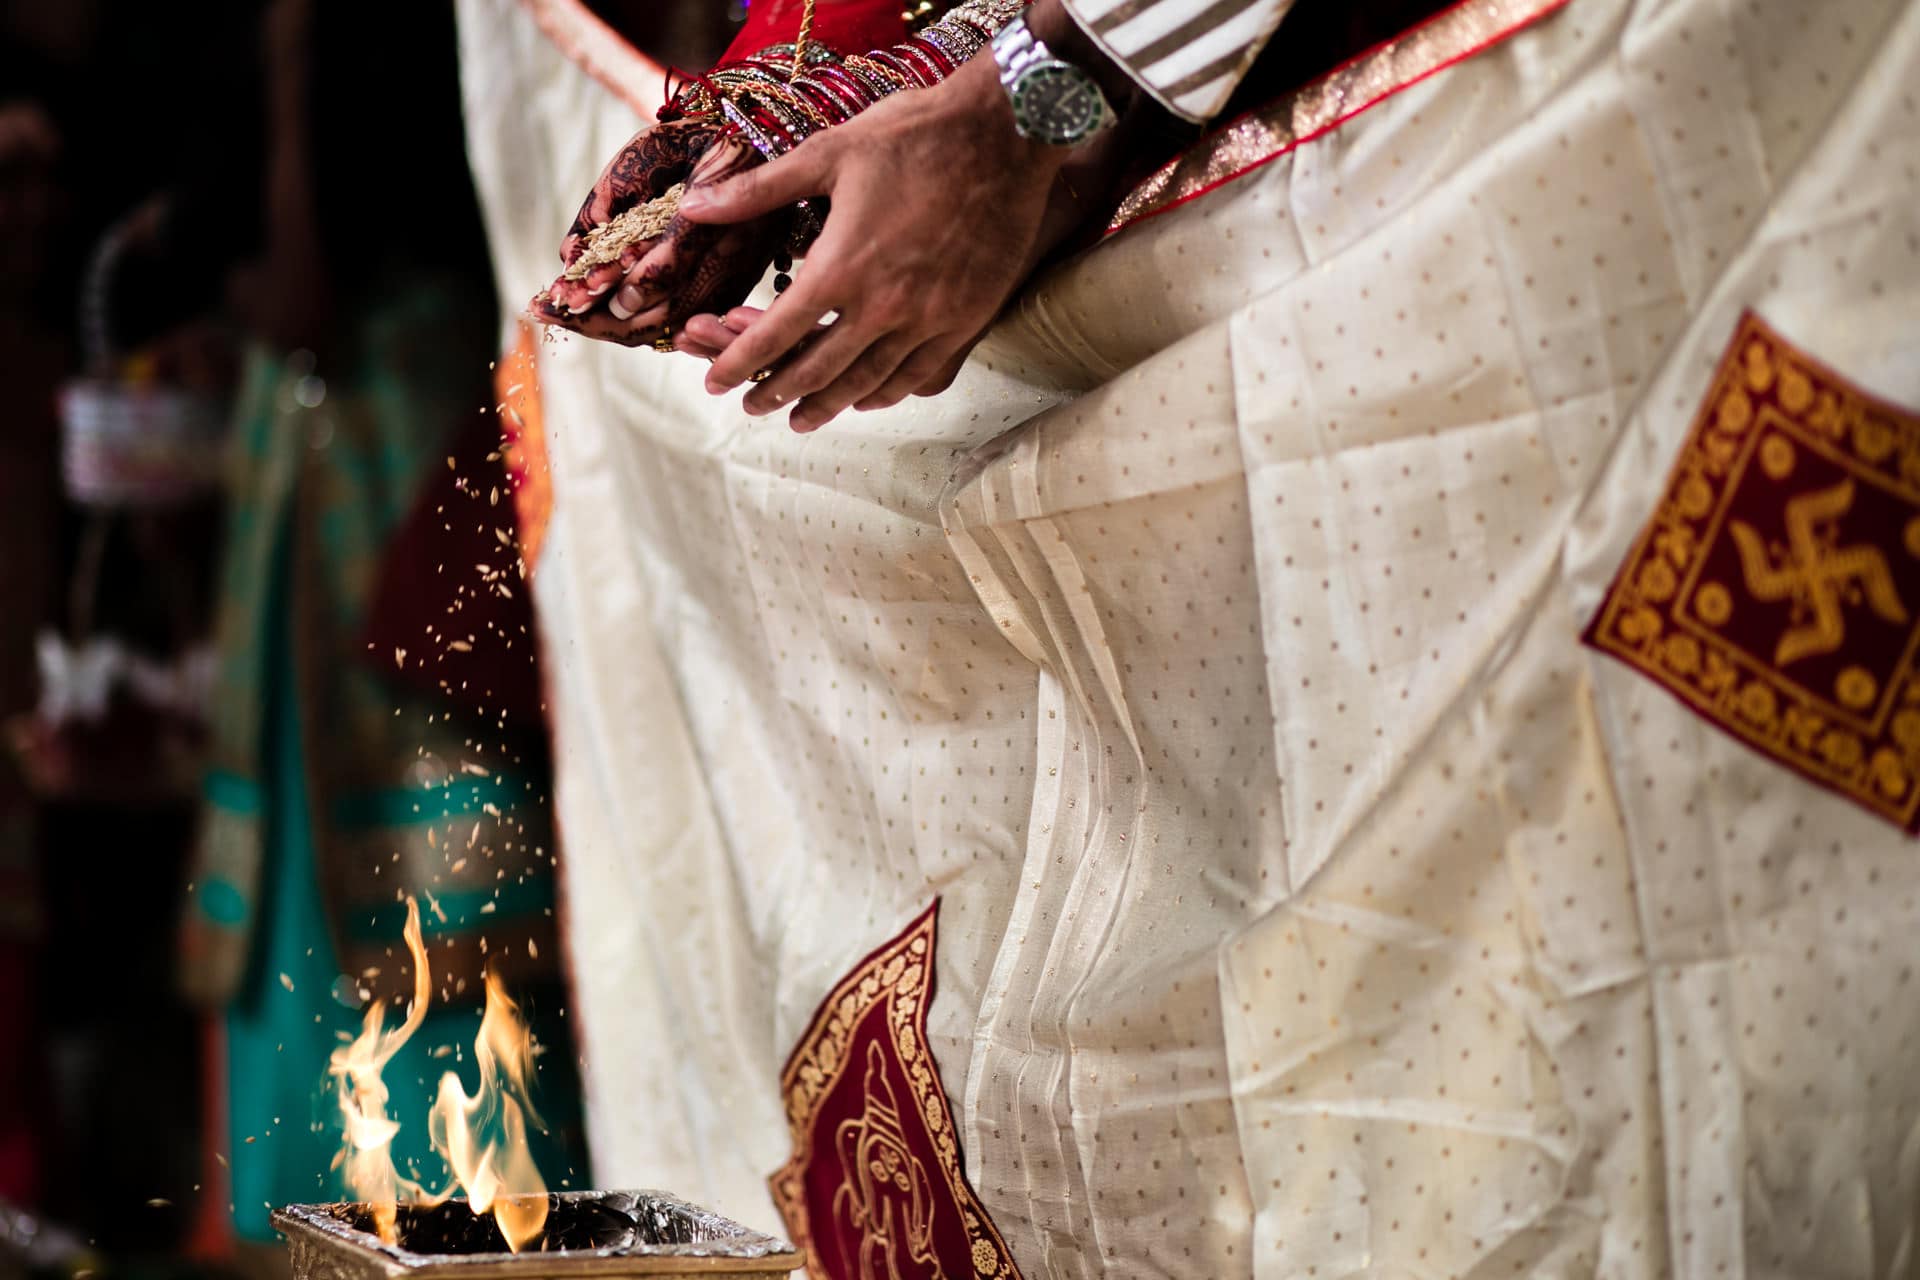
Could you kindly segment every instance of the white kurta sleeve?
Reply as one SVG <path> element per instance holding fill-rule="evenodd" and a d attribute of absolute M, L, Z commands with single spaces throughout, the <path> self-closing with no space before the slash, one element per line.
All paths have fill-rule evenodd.
<path fill-rule="evenodd" d="M 1165 107 L 1188 121 L 1203 122 L 1218 114 L 1290 6 L 1293 0 L 1062 0 L 1069 14 L 1128 74 Z"/>

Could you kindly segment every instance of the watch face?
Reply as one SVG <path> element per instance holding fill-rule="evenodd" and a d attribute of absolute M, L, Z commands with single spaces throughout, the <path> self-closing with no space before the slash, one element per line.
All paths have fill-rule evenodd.
<path fill-rule="evenodd" d="M 1103 116 L 1102 100 L 1096 83 L 1080 69 L 1062 62 L 1049 62 L 1033 67 L 1020 76 L 1012 95 L 1016 120 L 1024 135 L 1052 145 L 1067 145 L 1078 142 L 1094 131 Z"/>

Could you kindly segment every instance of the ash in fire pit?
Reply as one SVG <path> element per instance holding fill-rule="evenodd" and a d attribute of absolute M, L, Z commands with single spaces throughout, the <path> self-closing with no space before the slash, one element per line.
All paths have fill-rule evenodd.
<path fill-rule="evenodd" d="M 649 1215 L 642 1219 L 605 1200 L 566 1200 L 551 1195 L 543 1239 L 532 1248 L 545 1252 L 600 1249 L 627 1250 L 638 1244 L 693 1244 L 698 1227 L 676 1215 Z M 428 1207 L 401 1205 L 397 1211 L 398 1238 L 405 1251 L 425 1255 L 466 1255 L 510 1252 L 493 1216 L 475 1214 L 463 1199 Z M 326 1211 L 351 1230 L 377 1235 L 377 1227 L 369 1205 L 345 1204 L 326 1207 Z"/>
<path fill-rule="evenodd" d="M 385 1277 L 536 1277 L 700 1274 L 710 1279 L 782 1276 L 803 1263 L 792 1247 L 666 1194 L 656 1192 L 565 1192 L 550 1195 L 544 1239 L 521 1254 L 511 1254 L 492 1215 L 475 1215 L 466 1201 L 398 1208 L 398 1246 L 380 1241 L 371 1206 L 358 1204 L 292 1206 L 274 1213 L 274 1223 L 290 1242 L 296 1280 L 378 1280 Z"/>

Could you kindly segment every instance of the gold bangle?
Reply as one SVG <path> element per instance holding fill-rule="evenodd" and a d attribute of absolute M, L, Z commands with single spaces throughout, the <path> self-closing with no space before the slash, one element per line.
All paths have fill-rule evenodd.
<path fill-rule="evenodd" d="M 893 85 L 897 91 L 920 87 L 900 71 L 863 55 L 851 55 L 843 59 L 843 64 L 850 67 L 857 66 L 865 69 Z"/>
<path fill-rule="evenodd" d="M 784 106 L 812 124 L 815 130 L 831 127 L 833 122 L 828 119 L 799 93 L 787 86 L 765 86 L 758 94 L 773 107 Z"/>

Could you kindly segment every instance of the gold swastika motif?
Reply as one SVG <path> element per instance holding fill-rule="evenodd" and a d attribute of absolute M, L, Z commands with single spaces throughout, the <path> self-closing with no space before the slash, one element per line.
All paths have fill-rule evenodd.
<path fill-rule="evenodd" d="M 1743 317 L 1677 459 L 1659 502 L 1582 638 L 1651 678 L 1713 724 L 1816 783 L 1834 790 L 1913 833 L 1920 833 L 1920 682 L 1915 669 L 1920 635 L 1920 415 L 1870 396 L 1794 348 L 1751 312 Z"/>

